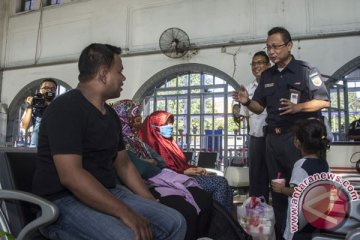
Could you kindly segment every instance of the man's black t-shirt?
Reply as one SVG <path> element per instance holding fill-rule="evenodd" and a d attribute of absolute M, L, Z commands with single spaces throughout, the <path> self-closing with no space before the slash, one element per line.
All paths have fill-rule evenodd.
<path fill-rule="evenodd" d="M 33 182 L 33 192 L 36 194 L 52 200 L 71 194 L 65 187 L 61 185 L 53 160 L 53 155 L 60 154 L 76 154 L 82 156 L 82 166 L 102 184 L 107 188 L 111 188 L 115 187 L 116 181 L 116 174 L 113 164 L 118 152 L 125 149 L 122 137 L 121 124 L 116 113 L 110 106 L 106 105 L 107 114 L 103 114 L 85 98 L 79 90 L 72 90 L 60 96 L 49 106 L 43 116 L 40 128 L 38 150 L 37 165 Z"/>

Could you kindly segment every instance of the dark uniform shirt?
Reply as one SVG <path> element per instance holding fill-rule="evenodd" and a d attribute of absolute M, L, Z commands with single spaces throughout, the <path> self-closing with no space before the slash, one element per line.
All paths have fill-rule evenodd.
<path fill-rule="evenodd" d="M 305 62 L 297 60 L 293 57 L 287 66 L 280 72 L 276 65 L 263 72 L 261 78 L 258 88 L 256 90 L 252 99 L 258 102 L 262 106 L 267 108 L 268 117 L 267 117 L 266 121 L 270 127 L 290 127 L 294 124 L 296 120 L 301 119 L 320 116 L 320 111 L 316 112 L 300 112 L 293 114 L 288 114 L 280 115 L 281 111 L 278 109 L 281 107 L 280 100 L 282 98 L 290 99 L 293 103 L 301 103 L 309 101 L 313 99 L 322 100 L 328 100 L 329 98 L 327 90 L 319 72 L 316 68 L 311 66 Z"/>

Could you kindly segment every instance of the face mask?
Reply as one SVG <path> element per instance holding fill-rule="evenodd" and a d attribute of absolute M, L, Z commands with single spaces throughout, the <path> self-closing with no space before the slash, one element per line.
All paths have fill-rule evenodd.
<path fill-rule="evenodd" d="M 166 126 L 161 126 L 160 129 L 160 133 L 163 137 L 167 138 L 171 138 L 173 134 L 173 125 L 164 125 Z"/>

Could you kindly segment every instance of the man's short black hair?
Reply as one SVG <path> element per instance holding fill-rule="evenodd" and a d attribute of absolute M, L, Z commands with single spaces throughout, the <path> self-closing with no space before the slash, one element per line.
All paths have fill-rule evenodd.
<path fill-rule="evenodd" d="M 255 53 L 253 57 L 253 58 L 257 56 L 261 56 L 265 58 L 266 63 L 269 63 L 270 61 L 270 60 L 267 54 L 263 51 L 259 51 Z"/>
<path fill-rule="evenodd" d="M 40 83 L 40 89 L 42 87 L 43 83 L 48 82 L 52 82 L 55 86 L 56 87 L 57 87 L 57 83 L 54 79 L 50 78 L 47 78 L 43 79 Z"/>
<path fill-rule="evenodd" d="M 113 62 L 114 54 L 121 54 L 121 48 L 107 44 L 93 43 L 86 47 L 82 52 L 79 59 L 78 66 L 80 72 L 78 78 L 80 82 L 85 82 L 90 80 L 95 77 L 101 66 L 105 66 L 110 68 Z"/>
<path fill-rule="evenodd" d="M 287 29 L 286 29 L 283 27 L 275 27 L 271 29 L 268 32 L 268 36 L 270 36 L 274 34 L 279 33 L 282 35 L 282 40 L 285 42 L 283 43 L 288 43 L 292 41 L 291 35 L 290 34 Z"/>

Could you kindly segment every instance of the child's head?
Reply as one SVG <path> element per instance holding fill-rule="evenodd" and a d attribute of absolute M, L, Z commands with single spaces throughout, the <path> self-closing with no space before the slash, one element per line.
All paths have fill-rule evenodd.
<path fill-rule="evenodd" d="M 320 120 L 316 119 L 304 119 L 306 120 L 301 120 L 296 123 L 294 129 L 295 133 L 295 137 L 294 142 L 295 146 L 301 150 L 303 154 L 317 154 L 319 158 L 324 158 L 325 150 L 329 148 L 329 141 L 327 138 L 327 134 L 325 125 Z"/>

